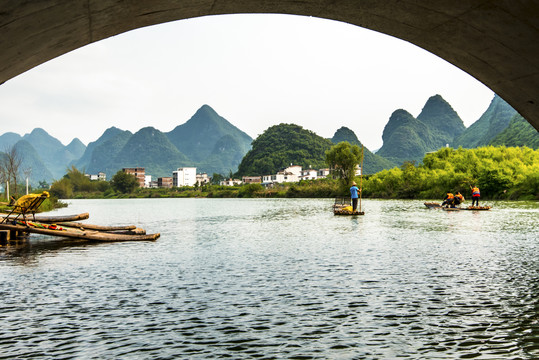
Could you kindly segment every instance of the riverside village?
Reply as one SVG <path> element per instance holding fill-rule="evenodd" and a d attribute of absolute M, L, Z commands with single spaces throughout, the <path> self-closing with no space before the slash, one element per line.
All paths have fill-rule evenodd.
<path fill-rule="evenodd" d="M 189 186 L 199 186 L 211 183 L 211 177 L 206 173 L 196 173 L 196 167 L 182 167 L 172 172 L 172 177 L 160 177 L 156 180 L 152 180 L 152 176 L 145 173 L 145 167 L 134 167 L 130 168 L 123 168 L 122 171 L 135 177 L 138 181 L 139 186 L 143 188 L 167 188 Z M 256 176 L 244 176 L 241 180 L 231 178 L 221 181 L 219 185 L 226 186 L 231 186 L 254 183 L 258 183 L 266 187 L 272 187 L 274 184 L 288 182 L 298 182 L 302 180 L 313 180 L 327 177 L 330 173 L 330 168 L 318 169 L 304 169 L 299 165 L 292 165 L 272 175 Z M 92 180 L 106 180 L 106 173 L 100 172 L 97 174 L 85 174 Z M 359 166 L 356 169 L 356 175 L 360 174 L 361 170 Z"/>

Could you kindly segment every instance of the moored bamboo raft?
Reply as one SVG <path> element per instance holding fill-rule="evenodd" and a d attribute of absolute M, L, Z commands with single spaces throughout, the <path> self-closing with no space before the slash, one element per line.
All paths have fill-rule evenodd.
<path fill-rule="evenodd" d="M 0 223 L 0 230 L 8 230 L 19 233 L 34 233 L 58 237 L 62 237 L 82 239 L 98 241 L 104 241 L 108 242 L 117 241 L 137 241 L 148 240 L 152 241 L 157 239 L 160 235 L 159 233 L 151 234 L 136 234 L 118 233 L 93 230 L 84 230 L 73 228 L 64 227 L 42 223 L 34 222 L 23 222 L 19 221 L 15 224 L 11 223 Z"/>

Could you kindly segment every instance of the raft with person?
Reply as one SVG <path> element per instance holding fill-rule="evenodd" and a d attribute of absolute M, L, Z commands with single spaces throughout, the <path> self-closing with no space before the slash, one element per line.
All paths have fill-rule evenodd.
<path fill-rule="evenodd" d="M 424 204 L 427 208 L 432 209 L 440 209 L 446 211 L 457 211 L 466 210 L 481 211 L 490 210 L 492 206 L 479 206 L 457 207 L 443 206 L 439 203 L 435 202 L 425 202 Z"/>
<path fill-rule="evenodd" d="M 0 214 L 0 242 L 6 242 L 11 240 L 15 240 L 27 237 L 31 233 L 60 237 L 110 242 L 115 241 L 153 241 L 160 237 L 160 233 L 147 234 L 145 230 L 132 225 L 107 226 L 81 223 L 76 221 L 84 220 L 89 218 L 89 214 L 85 213 L 73 215 L 45 216 L 35 215 L 43 201 L 50 196 L 45 190 L 42 194 L 32 194 L 24 195 L 12 204 L 12 208 L 10 212 L 6 214 Z"/>
<path fill-rule="evenodd" d="M 349 197 L 336 197 L 334 202 L 333 209 L 334 215 L 347 215 L 352 216 L 361 215 L 365 215 L 365 213 L 362 209 L 362 175 L 364 152 L 364 148 L 362 145 L 361 154 L 360 179 L 360 185 L 358 189 L 356 182 L 352 180 L 352 187 L 350 188 L 351 196 Z M 357 209 L 357 205 L 359 205 L 359 209 Z"/>
<path fill-rule="evenodd" d="M 366 213 L 363 211 L 361 211 L 357 209 L 354 212 L 351 203 L 351 199 L 347 197 L 336 197 L 334 202 L 333 209 L 334 215 L 363 215 Z"/>

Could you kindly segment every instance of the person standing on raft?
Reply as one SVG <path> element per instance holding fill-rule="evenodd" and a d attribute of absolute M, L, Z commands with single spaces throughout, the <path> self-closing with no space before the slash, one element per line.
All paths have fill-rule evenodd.
<path fill-rule="evenodd" d="M 353 212 L 356 212 L 357 207 L 358 203 L 358 194 L 360 190 L 355 182 L 352 182 L 352 186 L 350 188 L 351 197 L 352 201 Z"/>
<path fill-rule="evenodd" d="M 476 186 L 475 185 L 472 189 L 472 207 L 473 207 L 475 203 L 477 207 L 479 207 L 480 191 L 478 187 Z"/>

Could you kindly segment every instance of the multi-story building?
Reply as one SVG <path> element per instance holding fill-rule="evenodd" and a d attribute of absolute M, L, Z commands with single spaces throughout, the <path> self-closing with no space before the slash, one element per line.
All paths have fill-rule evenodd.
<path fill-rule="evenodd" d="M 150 175 L 145 175 L 145 180 L 144 187 L 146 188 L 150 188 L 151 186 L 152 180 L 152 176 Z"/>
<path fill-rule="evenodd" d="M 143 167 L 136 167 L 134 168 L 123 168 L 122 171 L 128 174 L 132 175 L 136 177 L 139 184 L 139 187 L 145 187 L 145 179 L 146 181 L 145 168 Z"/>
<path fill-rule="evenodd" d="M 178 168 L 175 172 L 174 170 L 172 175 L 173 180 L 173 186 L 177 187 L 186 186 L 194 186 L 196 182 L 196 167 L 184 167 L 182 168 Z"/>
<path fill-rule="evenodd" d="M 157 187 L 162 188 L 172 188 L 173 184 L 173 178 L 171 177 L 159 177 L 157 180 Z"/>

